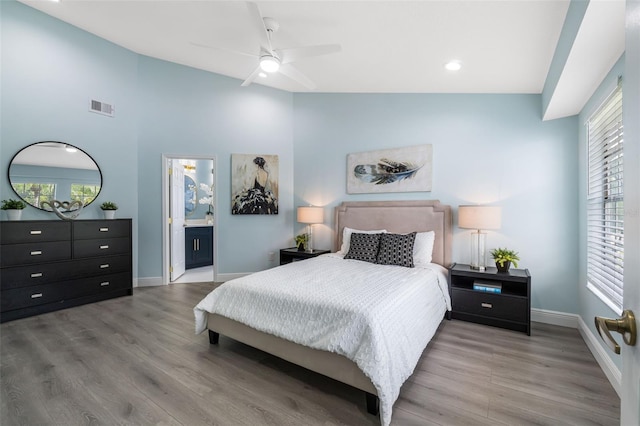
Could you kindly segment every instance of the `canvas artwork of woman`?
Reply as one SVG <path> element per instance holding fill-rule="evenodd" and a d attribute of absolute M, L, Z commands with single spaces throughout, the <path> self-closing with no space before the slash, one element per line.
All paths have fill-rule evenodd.
<path fill-rule="evenodd" d="M 256 156 L 232 154 L 232 214 L 278 214 L 277 185 L 278 157 L 274 155 Z"/>

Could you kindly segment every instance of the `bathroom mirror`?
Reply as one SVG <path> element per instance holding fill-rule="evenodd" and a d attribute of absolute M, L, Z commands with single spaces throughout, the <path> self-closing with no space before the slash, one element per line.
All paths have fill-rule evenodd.
<path fill-rule="evenodd" d="M 27 203 L 39 209 L 47 211 L 52 210 L 42 208 L 40 202 L 45 201 L 49 202 L 53 200 L 68 201 L 81 201 L 85 206 L 93 202 L 100 192 L 102 185 L 102 174 L 96 162 L 87 153 L 72 145 L 63 142 L 53 141 L 42 141 L 28 146 L 19 151 L 10 162 L 8 173 L 11 186 L 18 196 Z"/>
<path fill-rule="evenodd" d="M 184 179 L 185 194 L 184 198 L 185 206 L 185 216 L 189 216 L 193 215 L 196 209 L 197 205 L 197 189 L 195 181 L 189 176 L 185 176 Z"/>

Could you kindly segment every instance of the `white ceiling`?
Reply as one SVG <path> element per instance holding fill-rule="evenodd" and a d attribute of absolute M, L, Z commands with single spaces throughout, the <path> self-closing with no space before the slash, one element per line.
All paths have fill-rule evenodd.
<path fill-rule="evenodd" d="M 341 52 L 325 56 L 305 59 L 295 63 L 296 68 L 317 84 L 316 92 L 367 93 L 541 93 L 569 5 L 569 0 L 376 1 L 256 1 L 263 16 L 275 18 L 281 26 L 273 38 L 274 49 L 336 43 L 342 46 Z M 255 54 L 259 54 L 259 35 L 244 1 L 128 0 L 62 0 L 58 3 L 42 0 L 19 0 L 26 4 L 137 53 L 236 78 L 239 85 L 257 67 L 256 59 L 222 50 L 197 47 L 195 43 Z M 306 88 L 282 75 L 270 74 L 266 79 L 258 78 L 257 83 L 292 92 L 308 92 Z M 443 65 L 452 59 L 459 60 L 464 67 L 456 73 L 445 70 Z M 563 73 L 564 84 L 572 85 L 572 75 Z M 585 103 L 580 104 L 569 108 L 575 115 Z M 624 48 L 624 23 L 622 19 L 622 43 L 620 54 Z M 598 82 L 590 82 L 590 95 Z M 574 73 L 584 69 L 578 64 Z"/>

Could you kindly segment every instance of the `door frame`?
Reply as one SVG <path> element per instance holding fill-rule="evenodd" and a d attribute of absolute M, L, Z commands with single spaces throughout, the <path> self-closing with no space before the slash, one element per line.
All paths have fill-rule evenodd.
<path fill-rule="evenodd" d="M 217 173 L 217 159 L 216 155 L 180 154 L 168 154 L 164 153 L 162 156 L 162 195 L 161 199 L 162 215 L 162 249 L 163 255 L 162 278 L 162 284 L 167 285 L 171 283 L 170 278 L 170 239 L 171 237 L 169 219 L 170 215 L 169 196 L 169 160 L 187 159 L 202 160 L 213 160 L 213 176 L 214 186 L 218 184 Z M 213 280 L 216 281 L 218 274 L 218 246 L 217 231 L 218 215 L 214 213 L 213 252 Z M 214 209 L 217 210 L 217 192 L 219 191 L 214 190 L 213 197 Z"/>

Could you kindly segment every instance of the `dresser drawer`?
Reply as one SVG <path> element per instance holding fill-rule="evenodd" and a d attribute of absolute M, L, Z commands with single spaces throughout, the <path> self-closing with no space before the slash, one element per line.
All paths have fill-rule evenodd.
<path fill-rule="evenodd" d="M 2 245 L 1 250 L 1 258 L 0 263 L 2 267 L 39 263 L 60 260 L 66 260 L 71 258 L 71 241 L 58 241 L 56 242 L 43 242 L 23 244 Z"/>
<path fill-rule="evenodd" d="M 50 284 L 46 284 L 1 291 L 0 307 L 2 312 L 34 306 L 57 302 L 62 302 L 66 300 L 89 295 L 99 294 L 122 289 L 131 288 L 132 284 L 131 273 L 126 272 L 124 273 L 116 274 L 72 280 Z"/>
<path fill-rule="evenodd" d="M 526 298 L 500 294 L 494 294 L 479 292 L 471 290 L 452 288 L 452 308 L 454 312 L 461 312 L 517 322 L 528 322 L 527 311 L 528 307 Z"/>
<path fill-rule="evenodd" d="M 74 222 L 73 225 L 74 240 L 97 239 L 113 238 L 124 237 L 130 237 L 130 220 L 92 220 L 90 221 Z"/>
<path fill-rule="evenodd" d="M 74 258 L 84 258 L 129 253 L 131 249 L 131 240 L 127 237 L 125 238 L 110 238 L 86 240 L 78 240 L 73 242 Z"/>
<path fill-rule="evenodd" d="M 6 290 L 15 288 L 46 284 L 50 284 L 55 282 L 88 276 L 96 276 L 131 271 L 131 259 L 129 255 L 121 255 L 119 256 L 111 256 L 100 258 L 95 258 L 67 261 L 52 263 L 46 263 L 12 267 L 3 269 L 0 275 L 0 289 Z"/>
<path fill-rule="evenodd" d="M 14 222 L 2 222 L 0 225 L 0 241 L 2 245 L 9 244 L 29 243 L 34 242 L 67 241 L 71 239 L 71 225 L 69 222 L 57 221 L 16 221 Z"/>

